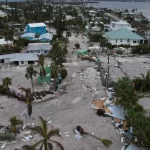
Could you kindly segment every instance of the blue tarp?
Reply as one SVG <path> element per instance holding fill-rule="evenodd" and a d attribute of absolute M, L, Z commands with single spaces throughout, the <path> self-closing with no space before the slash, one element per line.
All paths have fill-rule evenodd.
<path fill-rule="evenodd" d="M 125 115 L 124 111 L 122 107 L 118 105 L 113 105 L 115 106 L 109 106 L 108 109 L 113 113 L 109 114 L 107 114 L 115 118 L 121 119 L 124 120 L 125 119 Z"/>

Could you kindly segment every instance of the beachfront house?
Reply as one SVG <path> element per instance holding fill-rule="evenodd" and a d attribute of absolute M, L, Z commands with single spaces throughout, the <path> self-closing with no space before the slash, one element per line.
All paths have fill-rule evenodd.
<path fill-rule="evenodd" d="M 107 39 L 109 42 L 110 43 L 113 45 L 127 45 L 134 46 L 144 43 L 144 38 L 129 30 L 125 28 L 121 28 L 121 29 L 114 30 L 109 32 L 106 32 L 105 35 Z"/>
<path fill-rule="evenodd" d="M 27 24 L 27 33 L 31 33 L 42 34 L 46 33 L 46 25 L 43 23 L 31 23 Z"/>
<path fill-rule="evenodd" d="M 110 31 L 116 30 L 121 28 L 125 28 L 134 32 L 135 32 L 135 29 L 132 28 L 130 24 L 124 21 L 120 20 L 116 22 L 110 22 Z"/>
<path fill-rule="evenodd" d="M 52 47 L 53 46 L 49 44 L 51 43 L 29 43 L 28 46 L 27 51 L 25 52 L 30 53 L 41 54 L 46 55 L 51 51 Z"/>
<path fill-rule="evenodd" d="M 27 53 L 14 53 L 12 54 L 0 55 L 0 62 L 2 63 L 13 64 L 19 66 L 24 66 L 30 64 L 34 64 L 38 59 L 38 58 L 37 54 Z"/>

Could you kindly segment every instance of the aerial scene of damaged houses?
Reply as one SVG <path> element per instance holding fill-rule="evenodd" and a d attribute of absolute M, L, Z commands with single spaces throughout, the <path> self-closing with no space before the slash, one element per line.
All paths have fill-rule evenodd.
<path fill-rule="evenodd" d="M 55 4 L 50 1 L 47 2 L 41 1 L 25 2 L 6 2 L 0 3 L 0 149 L 9 150 L 107 150 L 150 150 L 150 68 L 150 24 L 148 19 L 137 9 L 130 10 L 124 9 L 95 8 L 84 3 L 68 4 Z"/>

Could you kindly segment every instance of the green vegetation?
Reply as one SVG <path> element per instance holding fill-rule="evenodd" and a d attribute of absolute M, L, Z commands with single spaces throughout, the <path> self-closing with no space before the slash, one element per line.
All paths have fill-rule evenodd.
<path fill-rule="evenodd" d="M 136 136 L 138 140 L 138 145 L 139 143 L 141 147 L 145 147 L 146 148 L 150 147 L 150 130 L 149 132 L 150 124 L 150 118 L 145 116 L 145 112 L 142 106 L 138 104 L 138 96 L 136 92 L 136 90 L 143 90 L 147 89 L 147 84 L 148 86 L 149 80 L 149 72 L 146 77 L 143 77 L 143 81 L 142 85 L 141 82 L 139 85 L 139 79 L 131 81 L 130 79 L 126 77 L 126 78 L 119 79 L 115 85 L 116 98 L 116 103 L 122 106 L 124 109 L 126 113 L 126 119 L 128 123 L 128 126 L 132 126 L 134 135 Z M 148 83 L 145 83 L 146 80 Z M 139 86 L 141 87 L 138 87 Z"/>
<path fill-rule="evenodd" d="M 19 125 L 23 125 L 23 122 L 20 120 L 15 117 L 17 116 L 14 116 L 9 119 L 10 123 L 10 126 L 11 132 L 15 134 L 16 136 L 17 132 L 17 126 Z"/>
<path fill-rule="evenodd" d="M 44 147 L 44 150 L 53 150 L 53 144 L 56 144 L 57 146 L 60 150 L 64 150 L 63 146 L 61 145 L 63 144 L 61 144 L 55 140 L 51 139 L 51 138 L 55 136 L 60 137 L 61 137 L 59 133 L 59 130 L 58 129 L 54 129 L 49 131 L 48 126 L 46 120 L 45 120 L 41 117 L 39 117 L 41 125 L 39 126 L 34 127 L 32 128 L 33 127 L 28 127 L 28 128 L 37 133 L 43 138 L 37 142 L 37 143 L 32 146 L 35 147 L 39 145 L 40 145 L 40 149 L 43 149 Z"/>
<path fill-rule="evenodd" d="M 32 87 L 33 95 L 34 93 L 34 88 L 33 81 L 33 77 L 36 77 L 37 73 L 36 69 L 35 71 L 32 65 L 30 65 L 30 66 L 26 68 L 26 72 L 25 76 L 26 78 L 31 80 Z"/>
<path fill-rule="evenodd" d="M 142 44 L 137 46 L 136 46 L 132 48 L 132 53 L 135 54 L 150 54 L 150 44 Z"/>
<path fill-rule="evenodd" d="M 9 86 L 10 84 L 11 86 L 12 82 L 11 78 L 7 77 L 6 77 L 4 78 L 3 79 L 3 87 L 6 88 L 8 97 L 9 99 L 9 92 L 10 94 L 9 90 Z"/>
<path fill-rule="evenodd" d="M 30 120 L 31 122 L 32 108 L 32 102 L 33 98 L 32 97 L 31 90 L 29 88 L 25 88 L 21 86 L 18 86 L 18 90 L 19 89 L 25 93 L 25 101 L 27 105 L 28 117 Z"/>

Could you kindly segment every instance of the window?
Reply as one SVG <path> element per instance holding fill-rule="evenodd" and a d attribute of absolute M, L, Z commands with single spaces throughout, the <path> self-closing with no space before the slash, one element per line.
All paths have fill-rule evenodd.
<path fill-rule="evenodd" d="M 122 42 L 122 39 L 119 41 Z"/>
<path fill-rule="evenodd" d="M 130 42 L 129 38 L 127 41 L 128 42 Z"/>
<path fill-rule="evenodd" d="M 24 64 L 23 60 L 22 62 L 21 60 L 21 64 Z"/>
<path fill-rule="evenodd" d="M 47 53 L 47 51 L 44 52 Z"/>
<path fill-rule="evenodd" d="M 136 43 L 136 41 L 133 41 L 133 43 Z"/>
<path fill-rule="evenodd" d="M 136 42 L 139 43 L 139 41 Z"/>
<path fill-rule="evenodd" d="M 116 38 L 116 42 L 117 44 L 117 40 Z"/>
<path fill-rule="evenodd" d="M 33 53 L 33 51 L 30 52 Z"/>
<path fill-rule="evenodd" d="M 42 32 L 44 32 L 43 29 Z"/>
<path fill-rule="evenodd" d="M 37 52 L 40 53 L 40 51 Z"/>

